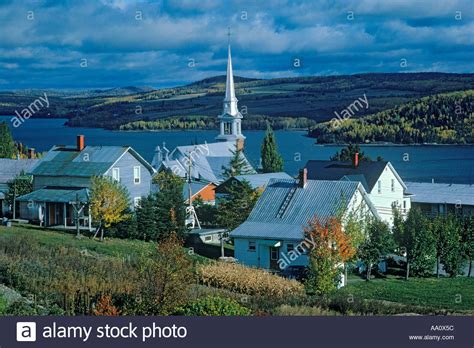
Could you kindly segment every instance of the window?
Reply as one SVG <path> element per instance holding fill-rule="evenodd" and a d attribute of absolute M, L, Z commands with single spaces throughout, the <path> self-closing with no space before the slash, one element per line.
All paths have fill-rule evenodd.
<path fill-rule="evenodd" d="M 113 168 L 112 171 L 112 176 L 113 180 L 118 181 L 120 181 L 120 168 Z"/>
<path fill-rule="evenodd" d="M 287 253 L 288 253 L 294 250 L 294 244 L 287 244 Z"/>
<path fill-rule="evenodd" d="M 443 204 L 439 204 L 438 207 L 438 212 L 441 214 L 445 214 L 445 205 Z"/>
<path fill-rule="evenodd" d="M 406 200 L 403 200 L 403 211 L 405 214 L 406 210 Z"/>
<path fill-rule="evenodd" d="M 271 253 L 270 257 L 272 261 L 275 261 L 279 259 L 278 255 L 279 253 L 279 249 L 274 247 L 273 246 L 270 250 L 270 255 Z"/>
<path fill-rule="evenodd" d="M 230 122 L 225 122 L 224 125 L 224 133 L 225 135 L 229 135 L 232 134 L 232 123 Z"/>
<path fill-rule="evenodd" d="M 133 170 L 134 176 L 134 183 L 136 184 L 140 184 L 141 178 L 141 170 L 140 166 L 134 166 Z"/>
<path fill-rule="evenodd" d="M 379 180 L 377 184 L 378 184 L 378 192 L 379 194 L 382 193 L 382 184 L 380 180 Z"/>
<path fill-rule="evenodd" d="M 391 179 L 391 192 L 395 192 L 395 179 Z"/>
<path fill-rule="evenodd" d="M 256 250 L 256 242 L 252 241 L 249 241 L 248 244 L 248 251 L 255 252 Z"/>
<path fill-rule="evenodd" d="M 140 206 L 141 201 L 141 197 L 135 197 L 134 200 L 134 207 L 136 208 Z"/>
<path fill-rule="evenodd" d="M 207 242 L 212 241 L 212 236 L 205 236 L 205 241 Z"/>

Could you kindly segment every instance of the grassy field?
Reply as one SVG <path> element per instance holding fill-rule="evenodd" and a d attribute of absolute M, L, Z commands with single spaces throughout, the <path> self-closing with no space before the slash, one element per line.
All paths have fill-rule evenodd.
<path fill-rule="evenodd" d="M 36 226 L 26 225 L 14 225 L 10 228 L 0 226 L 0 242 L 13 238 L 19 235 L 27 235 L 40 245 L 48 245 L 54 247 L 62 246 L 75 248 L 79 250 L 86 250 L 90 252 L 108 256 L 119 257 L 131 257 L 152 252 L 156 247 L 156 243 L 135 240 L 112 238 L 107 238 L 102 242 L 94 240 L 87 236 L 84 236 L 79 239 L 72 233 L 43 229 Z M 193 259 L 198 262 L 207 262 L 208 259 L 199 255 L 192 255 Z"/>
<path fill-rule="evenodd" d="M 453 311 L 466 310 L 474 312 L 474 279 L 464 277 L 452 278 L 411 278 L 408 282 L 401 278 L 389 277 L 385 279 L 376 279 L 369 282 L 356 280 L 337 292 L 348 295 L 352 294 L 356 298 L 371 300 L 380 300 L 438 309 L 445 309 Z"/>

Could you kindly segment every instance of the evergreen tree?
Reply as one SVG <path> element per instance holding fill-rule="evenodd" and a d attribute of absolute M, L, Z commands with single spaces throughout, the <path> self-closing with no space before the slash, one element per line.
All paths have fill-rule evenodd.
<path fill-rule="evenodd" d="M 267 128 L 266 132 L 261 148 L 262 169 L 264 173 L 283 172 L 283 160 L 281 156 L 278 151 L 276 140 L 274 133 L 271 127 L 270 123 L 267 123 Z"/>
<path fill-rule="evenodd" d="M 6 122 L 1 122 L 0 125 L 0 158 L 12 158 L 16 155 L 17 151 L 12 135 Z"/>
<path fill-rule="evenodd" d="M 260 193 L 253 189 L 249 183 L 245 180 L 239 185 L 229 185 L 229 187 L 224 198 L 219 198 L 217 206 L 217 221 L 219 225 L 230 231 L 236 228 L 246 220 L 258 199 L 260 195 Z"/>
<path fill-rule="evenodd" d="M 364 161 L 371 161 L 371 158 L 362 151 L 359 144 L 348 144 L 348 146 L 344 148 L 337 152 L 332 156 L 330 158 L 331 161 L 339 161 L 354 162 L 356 152 L 358 155 L 359 162 Z M 383 160 L 379 155 L 377 159 L 379 161 Z"/>
<path fill-rule="evenodd" d="M 155 230 L 152 239 L 158 241 L 166 239 L 174 232 L 178 238 L 182 239 L 187 229 L 185 225 L 186 214 L 183 193 L 183 189 L 184 183 L 183 179 L 174 174 L 170 171 L 162 171 L 155 176 L 154 183 L 158 184 L 159 191 L 154 194 L 152 213 L 155 219 Z"/>
<path fill-rule="evenodd" d="M 244 158 L 242 149 L 236 146 L 235 150 L 231 150 L 233 155 L 228 167 L 222 166 L 224 178 L 228 178 L 239 175 L 252 174 L 254 173 L 252 169 L 249 166 L 247 162 Z"/>

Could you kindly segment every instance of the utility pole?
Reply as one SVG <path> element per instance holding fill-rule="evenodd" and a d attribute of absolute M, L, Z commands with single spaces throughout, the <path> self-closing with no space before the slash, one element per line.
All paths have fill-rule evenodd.
<path fill-rule="evenodd" d="M 16 218 L 16 197 L 17 193 L 16 188 L 16 179 L 14 179 L 14 187 L 13 204 L 13 220 L 17 219 Z"/>
<path fill-rule="evenodd" d="M 192 190 L 191 186 L 192 180 L 192 162 L 191 151 L 189 151 L 188 154 L 188 181 L 187 179 L 188 187 L 188 206 L 186 209 L 187 217 L 187 221 L 190 221 L 192 225 L 192 228 L 194 228 L 196 223 L 197 223 L 198 228 L 201 229 L 201 226 L 194 208 L 192 202 Z"/>

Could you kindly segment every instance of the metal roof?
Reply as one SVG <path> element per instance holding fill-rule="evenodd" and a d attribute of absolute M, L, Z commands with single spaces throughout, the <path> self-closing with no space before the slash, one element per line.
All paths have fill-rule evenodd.
<path fill-rule="evenodd" d="M 67 188 L 63 189 L 57 188 L 44 188 L 32 192 L 28 194 L 21 196 L 16 199 L 17 201 L 40 202 L 49 202 L 68 203 L 76 201 L 78 195 L 80 202 L 84 203 L 89 201 L 89 190 L 85 188 Z"/>
<path fill-rule="evenodd" d="M 235 176 L 236 179 L 240 181 L 246 180 L 254 189 L 266 186 L 270 180 L 271 179 L 293 179 L 290 175 L 284 172 L 277 172 L 275 173 L 263 173 L 257 174 L 241 175 Z"/>
<path fill-rule="evenodd" d="M 411 182 L 405 182 L 409 191 L 414 196 L 411 196 L 411 201 L 415 203 L 442 203 L 468 205 L 474 205 L 474 185 L 462 184 L 425 183 Z"/>
<path fill-rule="evenodd" d="M 86 146 L 82 151 L 78 151 L 76 147 L 54 146 L 31 172 L 34 175 L 61 176 L 72 176 L 87 177 L 103 175 L 124 153 L 128 151 L 148 169 L 152 174 L 155 170 L 135 151 L 132 148 L 124 146 Z"/>
<path fill-rule="evenodd" d="M 225 179 L 222 175 L 223 171 L 223 167 L 229 167 L 235 148 L 235 143 L 231 142 L 218 142 L 214 143 L 209 143 L 176 147 L 162 163 L 163 167 L 172 169 L 174 167 L 179 169 L 174 173 L 184 178 L 187 174 L 188 168 L 188 154 L 192 153 L 192 174 L 193 178 L 200 179 L 215 183 L 221 182 Z M 252 173 L 256 172 L 243 154 L 242 155 L 244 160 L 247 164 L 246 170 Z"/>
<path fill-rule="evenodd" d="M 23 171 L 26 173 L 30 172 L 33 167 L 39 163 L 40 159 L 14 159 L 0 158 L 0 184 L 5 184 L 12 180 Z"/>
<path fill-rule="evenodd" d="M 358 188 L 365 193 L 360 183 L 347 181 L 337 181 L 309 180 L 304 188 L 299 187 L 297 180 L 279 179 L 271 179 L 265 189 L 248 218 L 244 223 L 231 232 L 232 237 L 272 238 L 285 239 L 301 239 L 303 235 L 303 227 L 315 216 L 323 220 L 336 215 L 339 210 L 347 205 Z"/>

